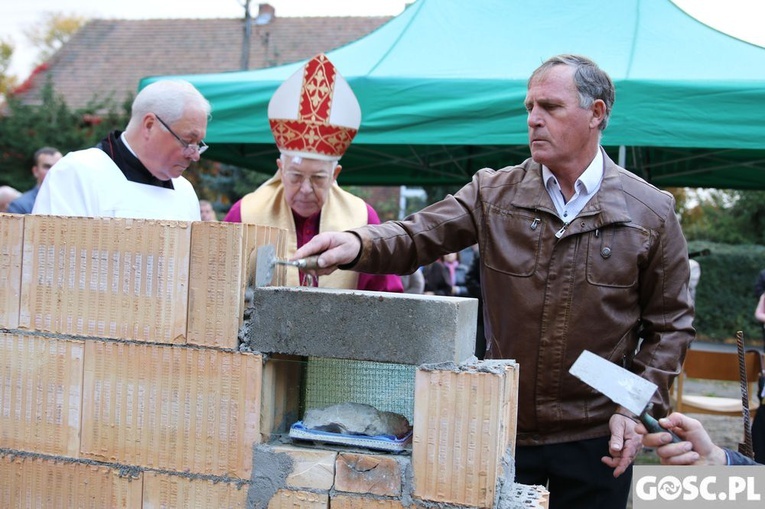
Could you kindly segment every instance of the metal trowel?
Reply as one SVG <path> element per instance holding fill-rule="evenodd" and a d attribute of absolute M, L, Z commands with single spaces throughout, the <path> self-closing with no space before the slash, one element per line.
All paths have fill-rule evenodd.
<path fill-rule="evenodd" d="M 647 413 L 651 399 L 657 389 L 655 384 L 585 349 L 570 368 L 569 372 L 616 403 L 636 414 L 649 432 L 667 432 L 671 434 L 673 443 L 682 441 L 675 434 L 661 427 L 653 417 Z"/>
<path fill-rule="evenodd" d="M 256 287 L 266 286 L 270 284 L 273 278 L 275 265 L 280 265 L 293 266 L 302 269 L 313 270 L 318 269 L 318 255 L 296 260 L 286 260 L 277 258 L 275 254 L 275 249 L 273 245 L 263 245 L 258 248 L 256 253 L 255 282 Z"/>

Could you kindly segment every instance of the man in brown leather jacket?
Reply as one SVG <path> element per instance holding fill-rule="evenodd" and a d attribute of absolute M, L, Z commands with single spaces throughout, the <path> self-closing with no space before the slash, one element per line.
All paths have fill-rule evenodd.
<path fill-rule="evenodd" d="M 367 272 L 409 273 L 445 254 L 479 242 L 487 349 L 486 358 L 515 358 L 521 366 L 515 479 L 520 483 L 547 485 L 551 493 L 550 508 L 625 508 L 630 488 L 632 461 L 641 444 L 629 413 L 574 378 L 567 370 L 585 348 L 627 368 L 658 385 L 653 414 L 660 418 L 668 411 L 668 387 L 681 368 L 686 349 L 694 337 L 693 310 L 688 291 L 689 269 L 686 243 L 676 216 L 673 197 L 616 165 L 600 147 L 600 137 L 607 124 L 615 96 L 612 80 L 588 58 L 565 54 L 546 61 L 530 76 L 526 101 L 531 158 L 514 167 L 480 170 L 462 190 L 402 221 L 317 236 L 294 255 L 298 258 L 321 252 L 319 275 L 339 267 Z"/>

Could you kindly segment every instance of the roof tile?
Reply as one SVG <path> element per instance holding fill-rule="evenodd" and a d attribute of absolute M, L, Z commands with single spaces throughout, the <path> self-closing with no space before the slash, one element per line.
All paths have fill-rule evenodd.
<path fill-rule="evenodd" d="M 213 73 L 241 70 L 241 54 L 244 34 L 243 19 L 165 19 L 137 20 L 93 19 L 82 27 L 48 62 L 48 66 L 32 77 L 28 89 L 19 96 L 27 103 L 39 103 L 42 85 L 51 77 L 56 93 L 64 97 L 70 108 L 82 108 L 95 97 L 99 100 L 110 98 L 119 104 L 136 92 L 141 77 L 163 75 Z M 330 51 L 363 37 L 391 19 L 387 17 L 286 17 L 273 19 L 268 25 L 252 25 L 249 49 L 249 70 L 284 64 L 306 59 L 320 52 Z"/>

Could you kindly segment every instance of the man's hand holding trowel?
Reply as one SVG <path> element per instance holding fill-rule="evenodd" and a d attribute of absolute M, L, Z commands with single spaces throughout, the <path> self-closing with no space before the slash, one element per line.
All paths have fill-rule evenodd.
<path fill-rule="evenodd" d="M 313 237 L 310 241 L 296 251 L 292 260 L 296 260 L 308 257 L 312 255 L 319 255 L 318 264 L 319 268 L 313 271 L 317 276 L 326 275 L 333 272 L 341 265 L 346 265 L 355 261 L 359 256 L 361 249 L 361 239 L 355 234 L 347 232 L 326 232 Z"/>
<path fill-rule="evenodd" d="M 615 469 L 614 476 L 618 477 L 626 470 L 642 447 L 642 435 L 635 431 L 638 420 L 652 433 L 664 430 L 648 412 L 652 398 L 657 389 L 656 385 L 629 371 L 585 349 L 570 369 L 570 373 L 588 385 L 602 393 L 619 405 L 614 415 L 610 418 L 609 425 L 611 436 L 609 442 L 609 456 L 603 456 L 602 461 Z M 670 432 L 672 442 L 680 442 L 679 438 Z"/>

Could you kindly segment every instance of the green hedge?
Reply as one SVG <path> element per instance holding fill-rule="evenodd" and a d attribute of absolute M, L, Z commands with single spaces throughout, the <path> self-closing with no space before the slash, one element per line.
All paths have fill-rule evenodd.
<path fill-rule="evenodd" d="M 754 295 L 754 285 L 758 274 L 765 266 L 765 246 L 755 245 L 732 245 L 692 240 L 689 244 L 689 252 L 700 251 L 708 248 L 711 254 L 695 257 L 701 268 L 701 274 L 696 293 L 696 315 L 694 323 L 698 340 L 717 342 L 735 343 L 736 332 L 740 330 L 744 332 L 745 346 L 762 346 L 762 327 L 753 317 L 757 301 Z"/>

